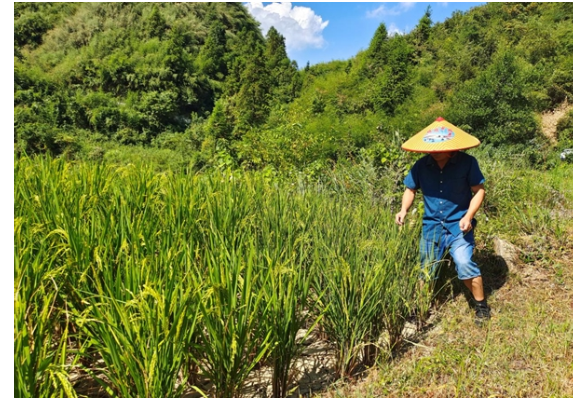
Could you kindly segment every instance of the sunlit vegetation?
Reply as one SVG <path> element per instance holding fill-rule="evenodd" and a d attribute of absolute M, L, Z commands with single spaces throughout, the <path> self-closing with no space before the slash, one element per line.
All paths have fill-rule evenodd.
<path fill-rule="evenodd" d="M 400 144 L 440 115 L 481 139 L 483 146 L 469 151 L 477 157 L 487 180 L 487 198 L 479 213 L 478 242 L 482 249 L 498 234 L 524 249 L 521 260 L 542 267 L 567 285 L 567 268 L 556 258 L 572 248 L 573 153 L 560 160 L 560 151 L 573 148 L 573 3 L 488 3 L 433 25 L 429 8 L 411 33 L 389 36 L 382 23 L 365 50 L 348 60 L 301 67 L 287 57 L 284 37 L 273 27 L 265 36 L 241 3 L 14 3 L 14 385 L 14 397 L 60 397 L 93 396 L 71 378 L 82 375 L 97 384 L 101 396 L 123 397 L 242 396 L 247 377 L 262 368 L 271 370 L 271 395 L 290 396 L 296 385 L 292 369 L 305 343 L 300 333 L 321 335 L 335 350 L 334 377 L 346 383 L 359 372 L 383 362 L 393 371 L 406 322 L 424 323 L 435 292 L 417 282 L 420 197 L 404 228 L 396 227 L 389 211 L 398 209 L 404 176 L 418 155 L 401 151 Z M 391 375 L 381 378 L 398 386 L 378 394 L 412 397 L 427 395 L 487 397 L 497 395 L 470 375 L 460 375 L 455 391 L 422 392 L 423 378 L 403 371 L 400 384 Z M 449 371 L 465 369 L 462 353 L 444 353 L 415 364 L 414 373 L 440 363 Z M 540 117 L 564 104 L 570 109 L 556 124 L 554 137 L 544 136 Z M 572 395 L 555 379 L 537 397 Z M 552 330 L 571 338 L 571 318 L 560 315 Z M 534 385 L 516 376 L 507 395 L 516 397 Z M 489 358 L 478 357 L 472 370 L 479 371 Z M 563 342 L 565 358 L 572 339 Z"/>

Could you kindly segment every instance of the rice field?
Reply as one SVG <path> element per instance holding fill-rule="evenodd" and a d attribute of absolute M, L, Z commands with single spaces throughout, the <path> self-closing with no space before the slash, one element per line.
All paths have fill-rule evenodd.
<path fill-rule="evenodd" d="M 242 397 L 244 381 L 258 368 L 271 367 L 273 397 L 285 397 L 294 383 L 291 368 L 303 348 L 298 333 L 320 331 L 336 349 L 336 376 L 344 380 L 359 368 L 374 362 L 375 354 L 386 356 L 400 340 L 406 319 L 423 303 L 417 284 L 419 226 L 396 227 L 389 209 L 375 205 L 371 199 L 329 191 L 319 185 L 273 179 L 261 173 L 228 170 L 202 173 L 159 172 L 147 165 L 115 165 L 69 162 L 61 159 L 25 158 L 14 161 L 14 397 L 75 397 L 87 395 L 69 378 L 74 370 L 89 376 L 111 397 L 182 397 L 188 390 L 209 397 Z M 388 336 L 388 346 L 374 345 L 384 333 Z"/>

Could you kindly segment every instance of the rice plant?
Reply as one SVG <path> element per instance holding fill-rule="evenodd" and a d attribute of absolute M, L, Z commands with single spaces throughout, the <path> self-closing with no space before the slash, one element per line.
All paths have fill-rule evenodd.
<path fill-rule="evenodd" d="M 298 333 L 320 327 L 338 349 L 337 374 L 350 376 L 358 365 L 373 363 L 375 354 L 369 351 L 385 330 L 397 339 L 407 310 L 412 308 L 412 279 L 415 249 L 412 235 L 401 235 L 385 207 L 374 207 L 373 196 L 347 196 L 313 184 L 274 179 L 257 172 L 212 171 L 195 175 L 156 171 L 148 165 L 109 166 L 40 158 L 18 160 L 15 165 L 15 298 L 15 394 L 80 396 L 68 375 L 73 369 L 94 378 L 106 395 L 121 397 L 179 397 L 190 388 L 205 396 L 239 397 L 253 369 L 272 366 L 272 395 L 282 398 L 290 393 L 295 377 L 291 368 L 303 347 Z"/>
<path fill-rule="evenodd" d="M 322 219 L 315 233 L 314 262 L 319 273 L 315 280 L 315 286 L 320 290 L 324 290 L 324 296 L 320 299 L 325 309 L 322 325 L 330 339 L 336 343 L 338 353 L 336 371 L 339 377 L 349 377 L 361 363 L 359 356 L 364 347 L 376 343 L 383 328 L 383 319 L 385 292 L 389 278 L 385 264 L 385 260 L 381 251 L 387 244 L 378 239 L 379 220 L 365 212 L 369 208 L 369 204 L 350 205 L 340 202 L 323 211 Z"/>
<path fill-rule="evenodd" d="M 70 326 L 69 321 L 69 311 L 65 307 L 59 295 L 64 286 L 65 267 L 62 262 L 63 256 L 67 250 L 55 236 L 59 235 L 49 230 L 53 227 L 37 218 L 37 213 L 26 215 L 17 211 L 15 215 L 14 229 L 14 397 L 77 397 L 72 385 L 68 380 L 68 374 L 77 361 L 77 356 L 70 351 L 68 339 Z M 21 193 L 28 201 L 28 205 L 40 210 L 44 208 L 39 196 L 23 187 Z M 19 178 L 24 171 L 15 167 L 15 176 Z"/>
<path fill-rule="evenodd" d="M 314 307 L 321 293 L 311 293 L 311 284 L 314 271 L 310 260 L 311 244 L 309 232 L 312 217 L 316 211 L 317 201 L 312 201 L 305 196 L 287 192 L 283 194 L 277 191 L 270 197 L 262 195 L 267 191 L 258 189 L 255 193 L 259 215 L 258 234 L 259 239 L 258 246 L 260 271 L 266 278 L 260 288 L 267 313 L 263 321 L 266 330 L 272 333 L 273 348 L 267 357 L 272 368 L 272 396 L 278 398 L 286 397 L 294 378 L 290 366 L 303 349 L 302 342 L 297 336 L 300 330 L 307 327 L 305 337 L 309 335 L 321 318 L 321 314 Z"/>

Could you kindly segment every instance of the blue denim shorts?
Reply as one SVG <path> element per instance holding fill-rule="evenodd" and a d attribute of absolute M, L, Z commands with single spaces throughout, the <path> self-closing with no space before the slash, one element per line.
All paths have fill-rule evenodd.
<path fill-rule="evenodd" d="M 424 275 L 436 279 L 438 278 L 439 265 L 448 253 L 453 259 L 458 277 L 461 280 L 471 279 L 481 275 L 479 267 L 472 259 L 475 244 L 474 239 L 474 231 L 473 229 L 465 234 L 461 233 L 457 236 L 452 235 L 450 232 L 446 231 L 433 239 L 427 239 L 421 236 L 420 245 L 420 256 L 421 266 Z"/>

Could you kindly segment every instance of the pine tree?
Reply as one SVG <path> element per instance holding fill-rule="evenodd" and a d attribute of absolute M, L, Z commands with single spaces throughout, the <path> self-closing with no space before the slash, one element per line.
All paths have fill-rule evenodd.
<path fill-rule="evenodd" d="M 388 33 L 385 24 L 381 23 L 378 27 L 370 43 L 370 45 L 367 51 L 367 56 L 371 61 L 372 70 L 376 70 L 382 67 L 386 63 L 386 59 L 385 44 L 388 37 Z"/>
<path fill-rule="evenodd" d="M 285 39 L 274 27 L 270 27 L 266 36 L 266 44 L 264 54 L 266 61 L 266 65 L 270 76 L 273 96 L 275 101 L 284 102 L 288 102 L 293 99 L 292 92 L 292 84 L 294 77 L 298 72 L 297 67 L 293 67 L 287 55 L 286 48 Z"/>
<path fill-rule="evenodd" d="M 167 25 L 165 20 L 161 13 L 157 4 L 154 4 L 152 8 L 151 12 L 146 21 L 145 25 L 148 36 L 162 38 L 164 33 L 167 28 Z"/>
<path fill-rule="evenodd" d="M 432 23 L 431 14 L 432 12 L 430 4 L 426 10 L 425 14 L 420 19 L 414 32 L 414 42 L 418 55 L 422 54 L 422 53 L 431 34 L 432 28 Z"/>
<path fill-rule="evenodd" d="M 224 80 L 227 74 L 227 59 L 226 55 L 227 51 L 227 41 L 224 26 L 218 21 L 213 21 L 208 34 L 197 58 L 197 64 L 200 69 L 200 71 L 212 79 L 221 81 Z"/>

